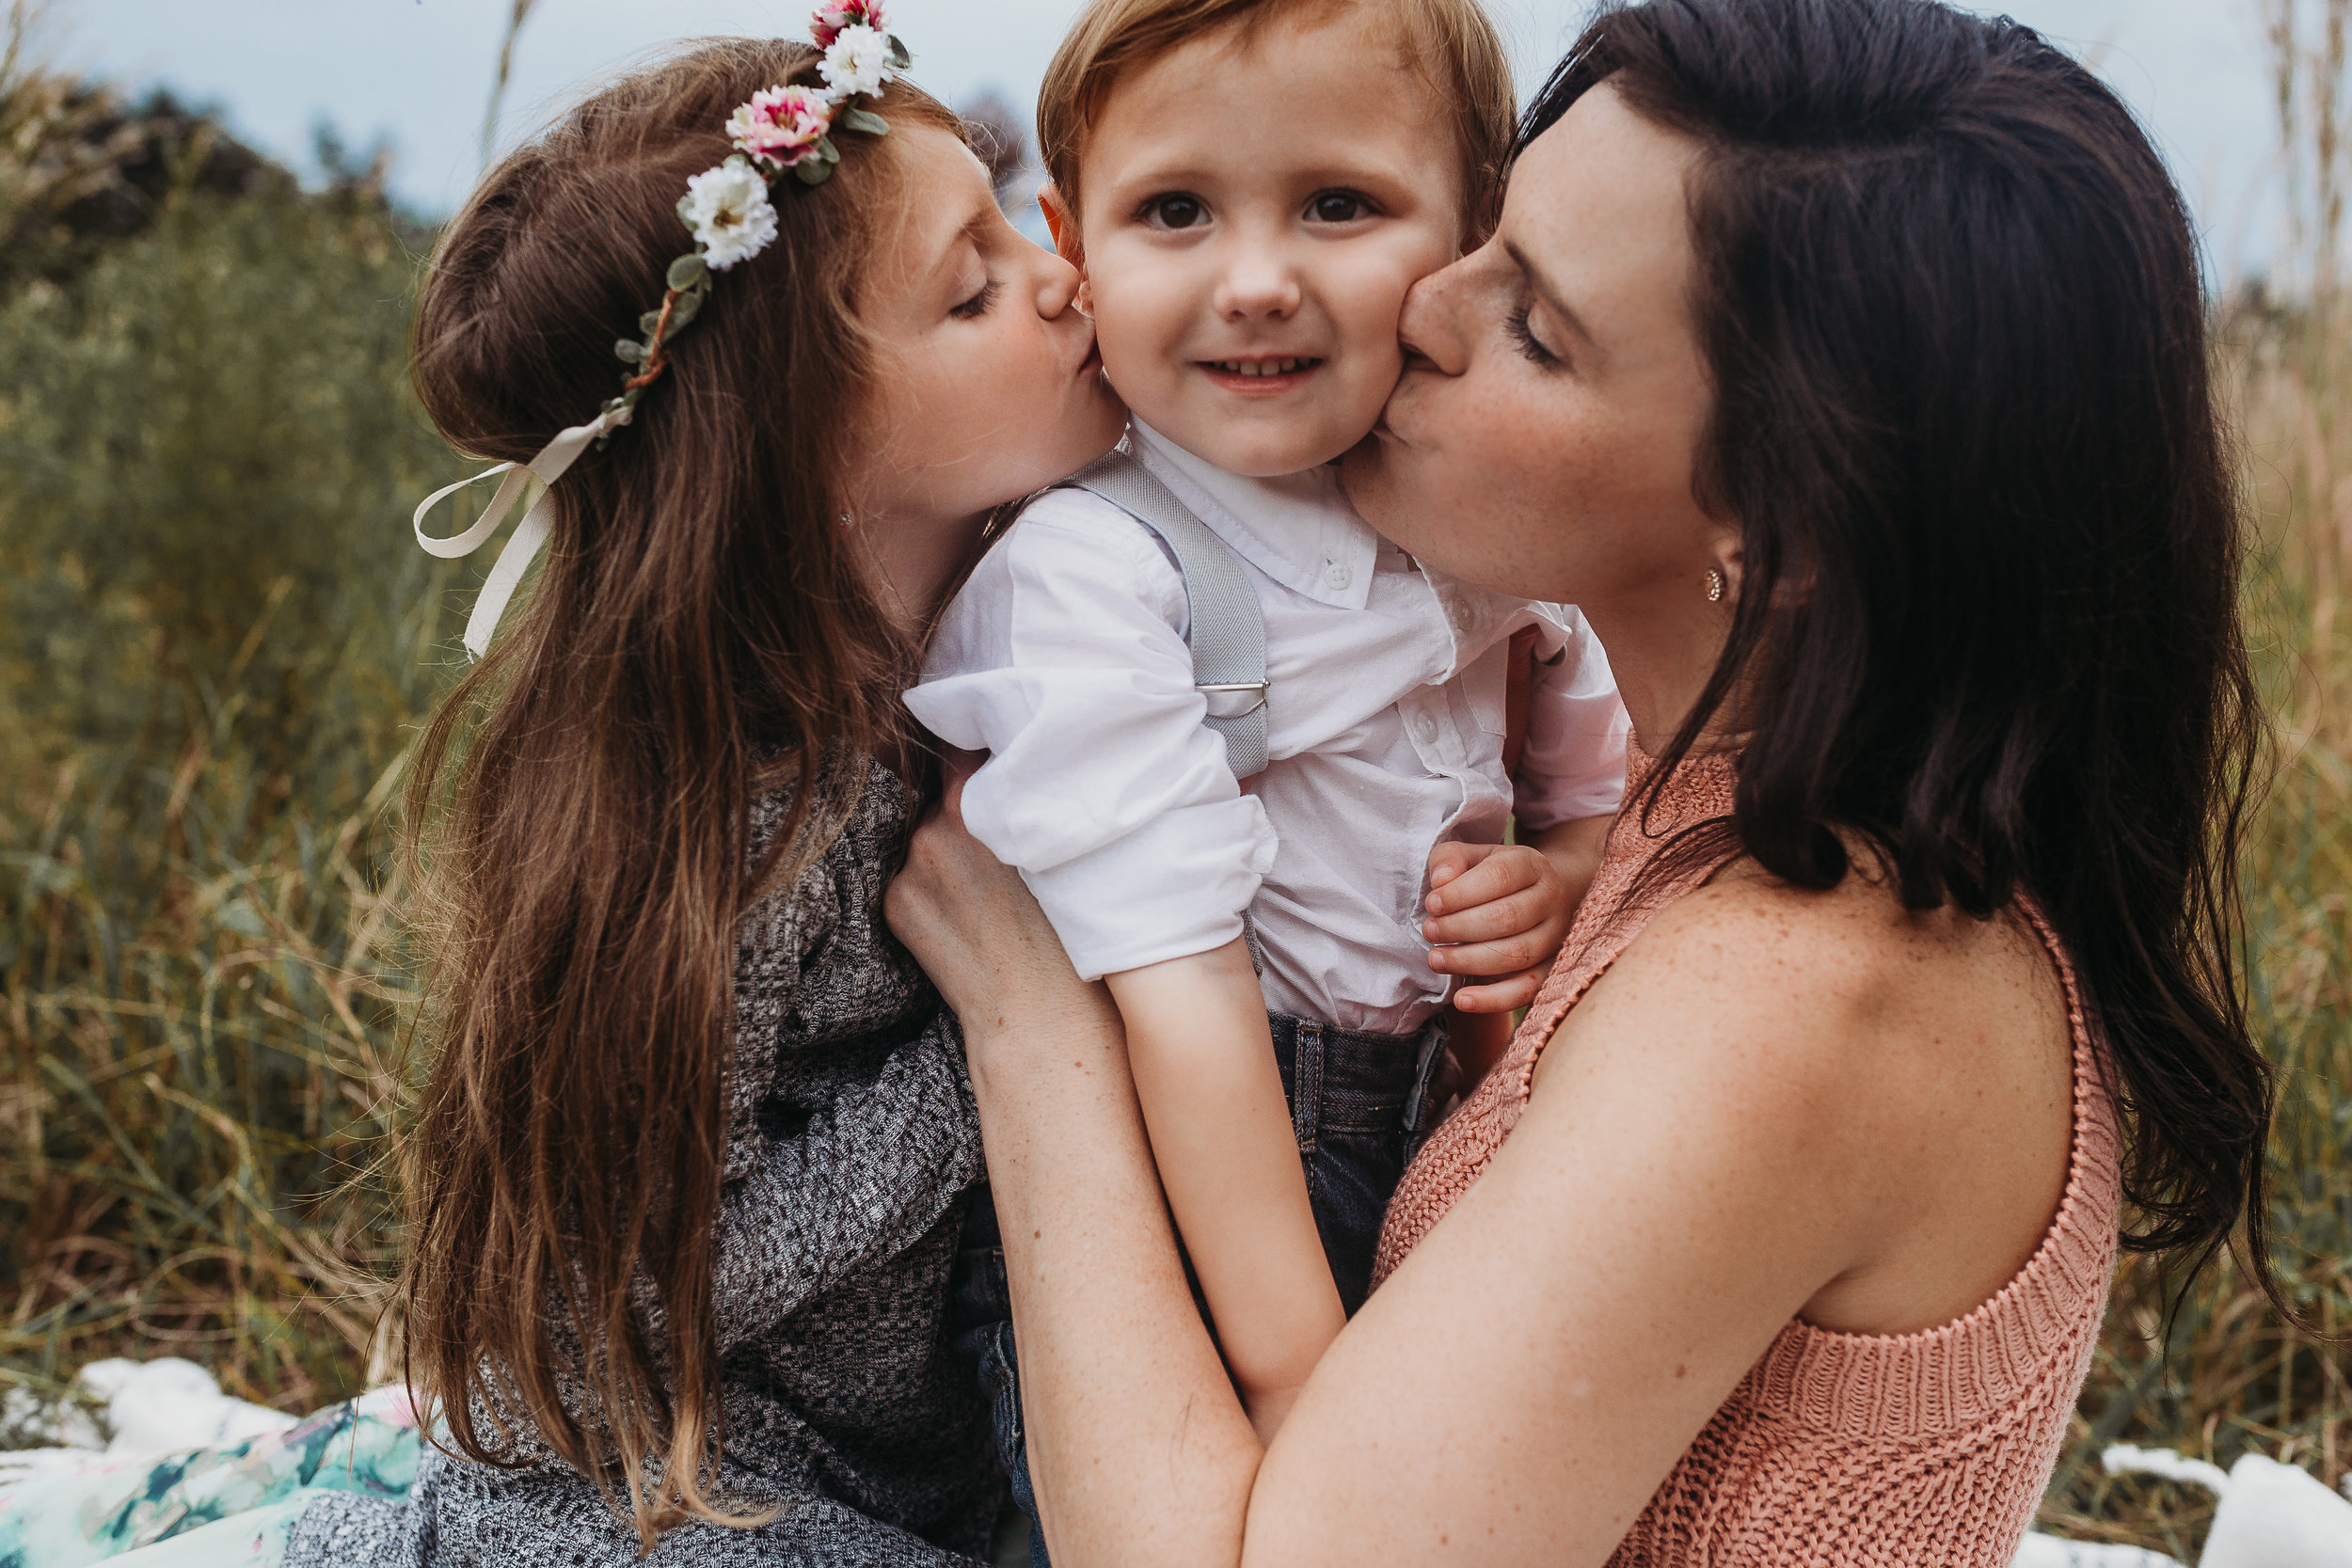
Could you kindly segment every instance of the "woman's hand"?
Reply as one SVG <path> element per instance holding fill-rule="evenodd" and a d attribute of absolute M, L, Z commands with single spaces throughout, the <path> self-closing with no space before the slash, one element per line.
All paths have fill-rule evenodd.
<path fill-rule="evenodd" d="M 918 826 L 911 840 L 904 867 L 885 892 L 887 925 L 925 970 L 962 1024 L 976 1079 L 989 1067 L 997 1048 L 1043 1043 L 1035 1031 L 1100 1025 L 1104 1013 L 1117 1017 L 1105 990 L 1079 980 L 1051 926 L 1017 872 L 1004 865 L 966 830 L 961 812 L 961 790 L 977 764 L 964 753 L 951 753 L 945 766 L 946 793 L 938 808 Z"/>

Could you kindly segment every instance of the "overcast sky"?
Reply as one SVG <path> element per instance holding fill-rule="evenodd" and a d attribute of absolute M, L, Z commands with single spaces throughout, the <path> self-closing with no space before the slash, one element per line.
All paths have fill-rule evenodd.
<path fill-rule="evenodd" d="M 479 170 L 485 112 L 510 0 L 53 0 L 48 42 L 57 63 L 138 88 L 156 83 L 221 109 L 237 135 L 307 171 L 313 125 L 326 119 L 349 142 L 390 141 L 398 195 L 427 214 L 449 212 Z M 2249 0 L 2015 0 L 2000 8 L 2092 61 L 2152 127 L 2201 214 L 2215 272 L 2227 279 L 2260 262 L 2275 247 L 2279 213 L 2265 71 Z M 540 0 L 522 36 L 500 132 L 515 137 L 564 104 L 584 84 L 673 38 L 728 33 L 803 35 L 805 0 Z M 951 103 L 993 88 L 1026 115 L 1044 63 L 1081 0 L 889 0 L 893 25 L 916 54 L 915 79 Z M 1525 94 L 1559 55 L 1587 9 L 1587 0 L 1488 0 L 1507 31 Z"/>

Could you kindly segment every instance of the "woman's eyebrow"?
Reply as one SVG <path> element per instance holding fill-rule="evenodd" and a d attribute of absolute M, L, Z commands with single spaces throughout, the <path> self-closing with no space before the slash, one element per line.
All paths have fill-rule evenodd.
<path fill-rule="evenodd" d="M 1579 313 L 1570 306 L 1558 289 L 1514 243 L 1506 240 L 1502 243 L 1504 251 L 1549 309 L 1588 347 L 1598 348 L 1596 341 Z"/>

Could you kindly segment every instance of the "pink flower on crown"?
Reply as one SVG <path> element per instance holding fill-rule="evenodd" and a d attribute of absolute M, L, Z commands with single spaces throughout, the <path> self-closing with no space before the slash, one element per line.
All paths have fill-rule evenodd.
<path fill-rule="evenodd" d="M 885 34 L 889 31 L 883 21 L 882 0 L 825 0 L 816 11 L 811 24 L 814 40 L 820 50 L 830 49 L 837 37 L 846 28 L 862 25 Z"/>
<path fill-rule="evenodd" d="M 833 106 L 823 92 L 800 85 L 761 89 L 737 110 L 724 128 L 735 147 L 754 158 L 780 168 L 791 166 L 806 157 L 829 131 Z"/>

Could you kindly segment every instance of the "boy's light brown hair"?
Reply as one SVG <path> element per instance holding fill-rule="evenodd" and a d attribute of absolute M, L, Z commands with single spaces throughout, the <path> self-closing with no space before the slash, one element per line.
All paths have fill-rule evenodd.
<path fill-rule="evenodd" d="M 1467 238 L 1474 243 L 1489 230 L 1515 130 L 1517 108 L 1512 75 L 1499 35 L 1479 0 L 1091 0 L 1059 46 L 1043 78 L 1038 108 L 1039 149 L 1048 175 L 1071 213 L 1081 207 L 1080 161 L 1085 141 L 1121 73 L 1149 64 L 1178 47 L 1230 26 L 1250 31 L 1280 17 L 1304 11 L 1336 13 L 1356 5 L 1375 8 L 1394 21 L 1405 63 L 1423 78 L 1450 117 L 1464 180 Z"/>

